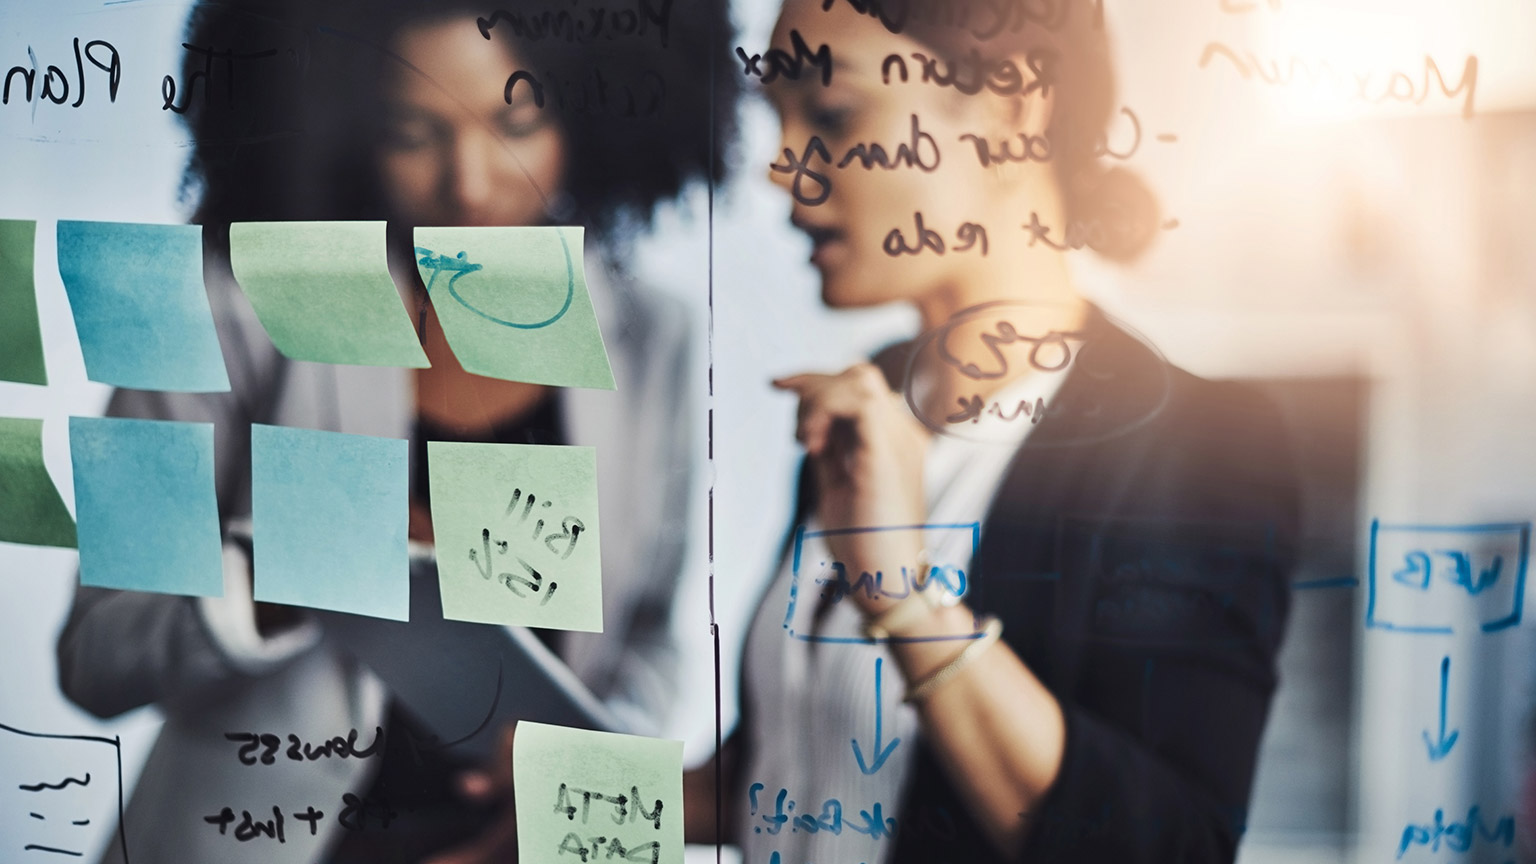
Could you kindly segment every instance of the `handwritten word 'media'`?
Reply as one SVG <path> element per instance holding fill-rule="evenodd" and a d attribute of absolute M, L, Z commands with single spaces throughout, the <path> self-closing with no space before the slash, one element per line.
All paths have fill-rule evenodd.
<path fill-rule="evenodd" d="M 1251 51 L 1244 52 L 1246 58 L 1228 45 L 1214 41 L 1205 45 L 1198 64 L 1204 69 L 1217 57 L 1225 57 L 1244 80 L 1251 80 L 1255 77 L 1264 84 L 1285 87 L 1297 84 L 1310 86 L 1325 85 L 1337 92 L 1348 93 L 1353 84 L 1352 99 L 1377 104 L 1390 101 L 1423 104 L 1432 93 L 1431 75 L 1445 98 L 1452 98 L 1463 93 L 1462 117 L 1473 117 L 1478 73 L 1478 58 L 1471 54 L 1465 60 L 1461 76 L 1454 89 L 1449 86 L 1436 61 L 1425 54 L 1421 87 L 1417 86 L 1408 73 L 1398 70 L 1386 74 L 1386 83 L 1373 93 L 1374 73 L 1346 73 L 1336 69 L 1326 60 L 1310 62 L 1294 55 L 1282 66 L 1281 60 L 1270 60 L 1268 67 Z"/>

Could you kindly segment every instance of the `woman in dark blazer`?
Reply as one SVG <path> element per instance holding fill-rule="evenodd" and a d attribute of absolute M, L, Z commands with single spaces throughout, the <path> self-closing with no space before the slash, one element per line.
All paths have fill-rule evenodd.
<path fill-rule="evenodd" d="M 1100 164 L 1114 99 L 1104 27 L 1090 4 L 881 3 L 787 0 L 772 45 L 788 57 L 828 47 L 830 73 L 779 77 L 768 90 L 783 122 L 783 156 L 771 169 L 796 200 L 792 220 L 810 236 L 824 300 L 834 308 L 905 302 L 917 307 L 924 335 L 837 375 L 804 374 L 774 382 L 800 397 L 797 435 L 808 451 L 791 541 L 746 642 L 742 723 L 713 764 L 685 778 L 692 836 L 741 843 L 750 864 L 1021 861 L 1230 862 L 1240 839 L 1285 620 L 1299 504 L 1286 440 L 1276 412 L 1252 390 L 1190 376 L 1076 294 L 1066 256 L 1085 248 L 1117 259 L 1136 255 L 1158 228 L 1152 197 L 1129 173 Z"/>

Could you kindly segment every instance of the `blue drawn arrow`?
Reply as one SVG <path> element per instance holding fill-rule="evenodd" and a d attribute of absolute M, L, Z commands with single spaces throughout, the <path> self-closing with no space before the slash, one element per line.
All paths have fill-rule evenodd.
<path fill-rule="evenodd" d="M 1427 747 L 1430 761 L 1438 761 L 1446 757 L 1454 746 L 1459 736 L 1459 730 L 1452 730 L 1447 736 L 1446 727 L 1446 706 L 1450 660 L 1447 656 L 1442 659 L 1440 677 L 1439 724 L 1438 740 L 1432 740 L 1427 730 L 1422 733 Z"/>
<path fill-rule="evenodd" d="M 901 738 L 894 738 L 882 747 L 882 720 L 883 710 L 881 698 L 881 675 L 883 658 L 876 657 L 875 662 L 875 730 L 872 751 L 874 757 L 872 764 L 867 763 L 856 739 L 851 739 L 851 743 L 856 760 L 862 773 L 870 775 L 878 771 L 900 743 Z"/>

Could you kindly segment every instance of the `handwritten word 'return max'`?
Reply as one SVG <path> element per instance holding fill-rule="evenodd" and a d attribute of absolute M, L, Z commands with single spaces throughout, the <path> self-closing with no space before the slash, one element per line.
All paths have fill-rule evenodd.
<path fill-rule="evenodd" d="M 753 54 L 749 55 L 740 47 L 736 47 L 736 55 L 743 64 L 743 74 L 758 78 L 762 84 L 771 84 L 781 76 L 789 80 L 798 80 L 808 65 L 813 70 L 819 70 L 822 86 L 830 86 L 833 73 L 833 60 L 830 48 L 824 43 L 814 53 L 797 29 L 790 32 L 792 53 L 779 48 L 771 48 L 766 55 Z M 760 66 L 765 62 L 769 67 L 765 70 Z"/>

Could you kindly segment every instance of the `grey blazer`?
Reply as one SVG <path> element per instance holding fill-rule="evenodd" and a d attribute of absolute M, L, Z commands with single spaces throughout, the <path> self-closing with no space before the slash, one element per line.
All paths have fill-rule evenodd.
<path fill-rule="evenodd" d="M 316 862 L 336 835 L 344 795 L 365 788 L 374 760 L 340 759 L 244 766 L 226 732 L 269 733 L 319 743 L 357 728 L 360 742 L 369 742 L 384 713 L 386 691 L 373 675 L 321 644 L 313 622 L 267 640 L 254 631 L 246 556 L 238 545 L 225 543 L 225 598 L 196 598 L 79 587 L 58 644 L 61 689 L 77 704 L 103 718 L 149 703 L 160 706 L 166 721 L 127 805 L 123 831 L 133 863 Z M 673 622 L 674 599 L 703 572 L 688 531 L 702 477 L 694 447 L 702 416 L 695 413 L 689 313 L 683 303 L 614 281 L 596 256 L 587 256 L 587 278 L 617 384 L 617 391 L 560 390 L 570 443 L 596 447 L 599 477 L 604 633 L 566 633 L 561 653 L 580 678 L 637 732 L 664 730 L 681 682 Z M 408 370 L 326 365 L 285 360 L 277 353 L 223 263 L 209 262 L 209 293 L 232 387 L 227 394 L 189 394 L 118 390 L 107 407 L 110 415 L 214 423 L 216 482 L 223 523 L 249 515 L 249 423 L 261 422 L 389 437 L 407 437 L 415 414 Z M 283 843 L 264 835 L 242 841 L 204 819 L 227 808 L 263 821 L 276 806 L 284 815 L 311 806 L 326 813 L 312 835 L 309 824 L 287 817 Z M 102 860 L 123 860 L 115 841 Z"/>

